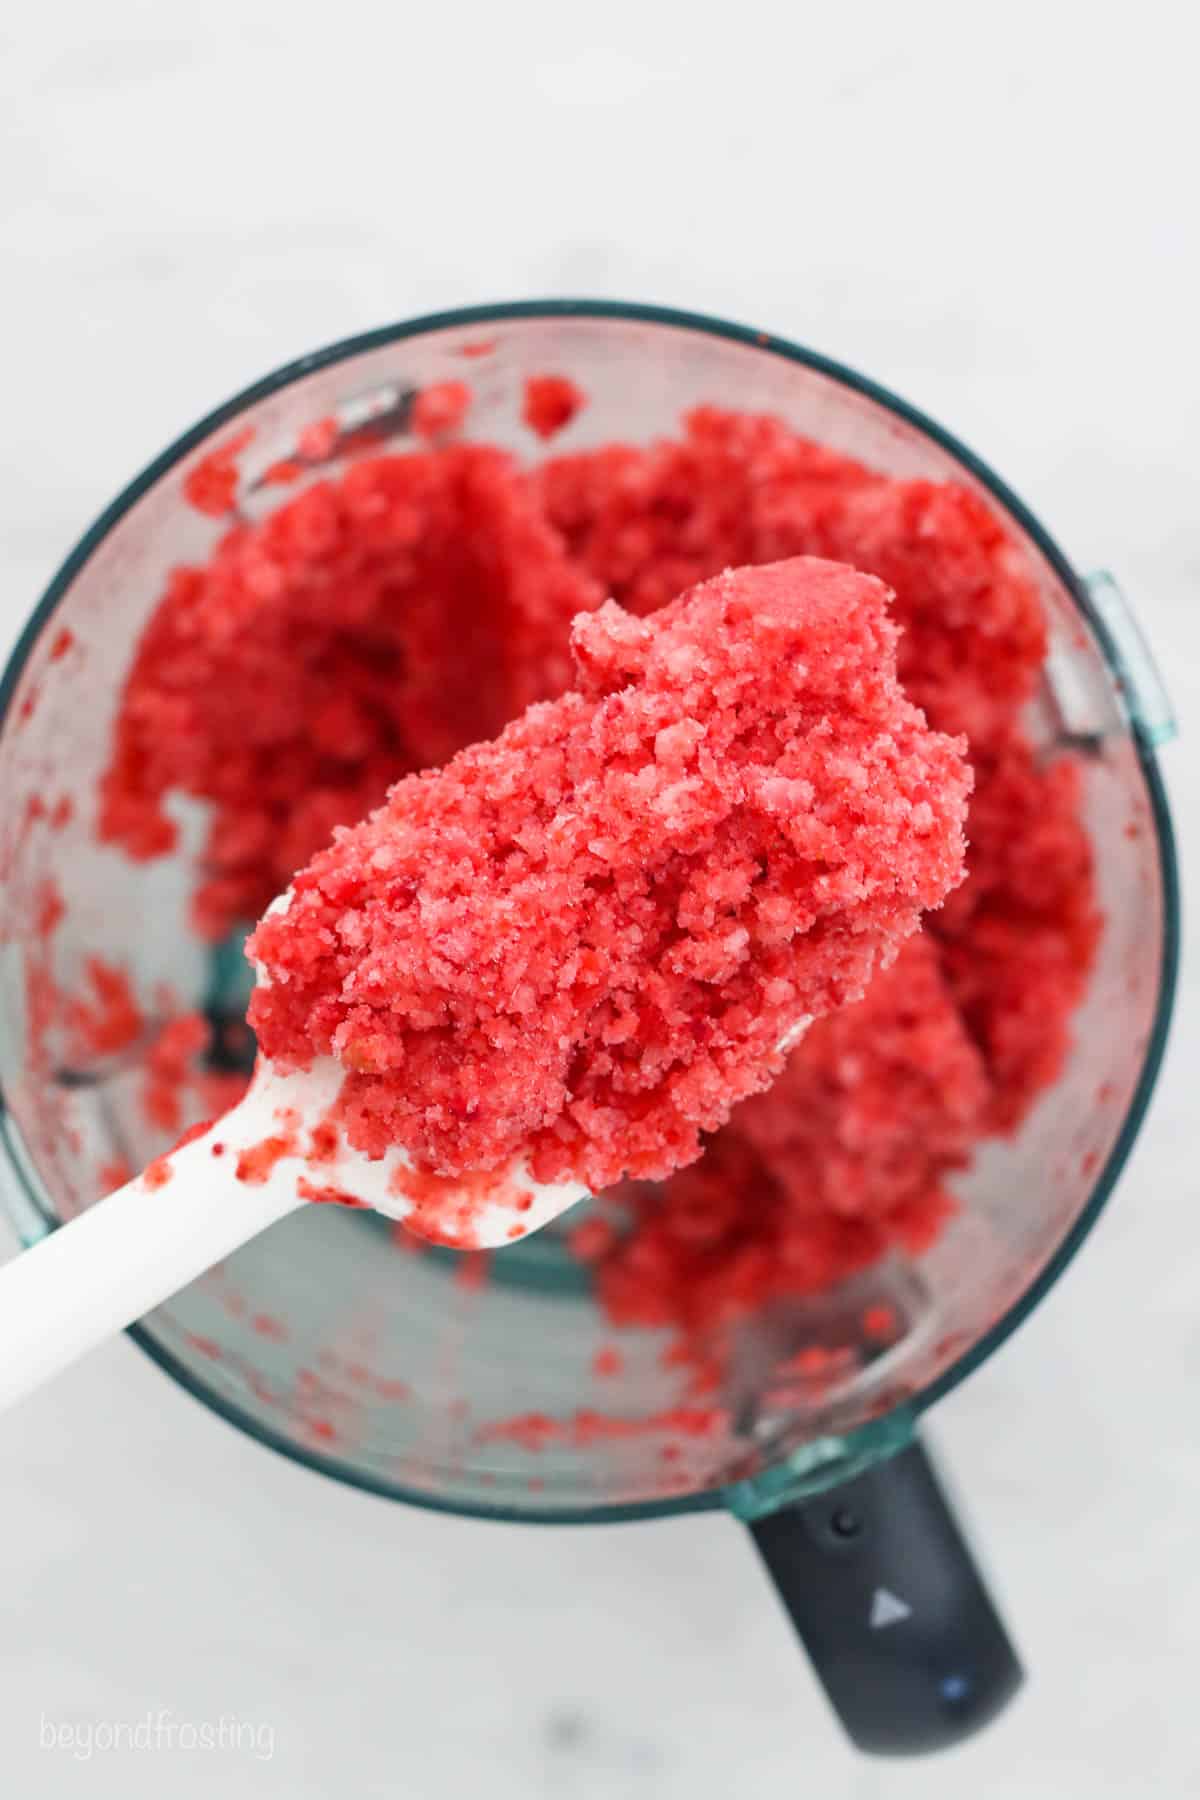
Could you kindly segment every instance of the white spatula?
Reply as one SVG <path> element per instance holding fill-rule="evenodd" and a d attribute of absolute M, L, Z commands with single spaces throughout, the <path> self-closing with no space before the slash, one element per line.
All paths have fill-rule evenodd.
<path fill-rule="evenodd" d="M 402 1220 L 423 1211 L 423 1202 L 403 1192 L 411 1162 L 399 1147 L 371 1161 L 323 1126 L 345 1073 L 333 1059 L 318 1060 L 309 1071 L 284 1073 L 260 1057 L 251 1087 L 239 1105 L 198 1136 L 149 1166 L 147 1171 L 0 1269 L 0 1406 L 20 1399 L 113 1333 L 122 1329 L 289 1212 L 310 1201 L 335 1197 Z M 439 1184 L 434 1218 L 423 1232 L 471 1248 L 501 1247 L 541 1227 L 587 1194 L 582 1183 L 539 1184 L 519 1162 L 481 1188 L 465 1183 L 458 1201 L 452 1184 Z"/>

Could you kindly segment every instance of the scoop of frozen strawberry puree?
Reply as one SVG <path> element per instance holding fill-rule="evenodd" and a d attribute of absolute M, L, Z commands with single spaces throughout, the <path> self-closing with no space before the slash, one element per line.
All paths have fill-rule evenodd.
<path fill-rule="evenodd" d="M 531 708 L 494 741 L 466 749 L 440 770 L 403 778 L 366 822 L 344 831 L 295 878 L 287 905 L 262 919 L 248 948 L 263 977 L 249 1013 L 266 1056 L 285 1069 L 331 1053 L 346 1070 L 337 1109 L 350 1141 L 372 1157 L 399 1143 L 419 1168 L 444 1177 L 499 1168 L 520 1153 L 539 1181 L 579 1180 L 598 1191 L 626 1175 L 655 1180 L 692 1160 L 739 1099 L 770 1084 L 801 1024 L 861 996 L 872 975 L 964 877 L 964 817 L 971 781 L 962 741 L 933 732 L 899 686 L 887 587 L 840 564 L 808 557 L 723 573 L 642 621 L 610 602 L 573 624 L 574 689 Z"/>

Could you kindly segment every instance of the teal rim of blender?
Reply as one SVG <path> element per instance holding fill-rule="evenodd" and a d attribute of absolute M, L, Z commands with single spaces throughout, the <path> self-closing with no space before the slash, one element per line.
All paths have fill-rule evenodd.
<path fill-rule="evenodd" d="M 484 304 L 434 313 L 346 338 L 286 363 L 214 409 L 174 441 L 119 493 L 68 554 L 21 632 L 0 682 L 0 729 L 4 723 L 26 663 L 50 618 L 78 574 L 123 515 L 183 458 L 249 407 L 309 374 L 353 357 L 435 331 L 525 319 L 590 318 L 652 324 L 720 338 L 802 365 L 867 398 L 922 433 L 961 464 L 1023 530 L 1062 583 L 1091 629 L 1122 692 L 1124 663 L 1110 628 L 1092 601 L 1080 576 L 1026 505 L 975 453 L 928 416 L 884 387 L 830 358 L 767 332 L 697 313 L 632 302 L 564 298 Z M 899 1448 L 914 1419 L 966 1378 L 1009 1337 L 1054 1285 L 1101 1214 L 1140 1130 L 1161 1065 L 1173 1011 L 1180 947 L 1180 892 L 1175 836 L 1151 733 L 1130 706 L 1128 721 L 1154 820 L 1163 901 L 1163 942 L 1154 1018 L 1138 1078 L 1121 1129 L 1085 1206 L 1041 1270 L 988 1331 L 920 1392 L 847 1435 L 829 1466 L 830 1478 Z M 733 1488 L 708 1489 L 675 1498 L 526 1512 L 475 1500 L 451 1503 L 381 1479 L 292 1441 L 249 1416 L 207 1386 L 137 1321 L 127 1335 L 183 1388 L 250 1436 L 294 1461 L 366 1491 L 442 1513 L 520 1523 L 618 1522 L 721 1508 L 734 1500 Z M 33 1206 L 46 1216 L 23 1168 L 14 1163 Z M 7 1105 L 0 1086 L 0 1114 Z"/>

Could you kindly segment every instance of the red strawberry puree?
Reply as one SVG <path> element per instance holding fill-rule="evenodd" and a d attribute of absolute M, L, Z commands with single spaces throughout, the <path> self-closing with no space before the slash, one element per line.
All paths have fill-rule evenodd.
<path fill-rule="evenodd" d="M 211 822 L 195 910 L 212 935 L 257 914 L 339 825 L 358 820 L 396 780 L 496 732 L 532 700 L 559 697 L 570 682 L 569 620 L 610 597 L 641 617 L 724 569 L 810 555 L 851 563 L 893 587 L 900 681 L 937 731 L 967 734 L 974 773 L 966 880 L 858 1002 L 815 1022 L 772 1089 L 739 1105 L 696 1163 L 662 1183 L 627 1183 L 571 1236 L 613 1318 L 705 1329 L 779 1295 L 813 1293 L 898 1246 L 915 1251 L 932 1240 L 953 1206 L 953 1178 L 989 1134 L 1014 1130 L 1060 1070 L 1099 934 L 1078 770 L 1070 758 L 1035 756 L 1023 724 L 1046 654 L 1040 603 L 1017 548 L 977 494 L 952 483 L 890 479 L 765 417 L 698 408 L 671 439 L 556 455 L 530 469 L 498 450 L 437 439 L 409 455 L 366 453 L 252 524 L 237 515 L 236 456 L 227 445 L 202 499 L 232 522 L 206 565 L 176 571 L 145 632 L 126 688 L 102 799 L 101 834 L 140 858 L 164 854 L 175 836 L 166 801 L 180 792 L 207 803 Z M 333 994 L 337 939 L 304 971 L 299 1002 L 275 1026 L 302 1055 L 312 1030 L 383 1069 L 356 1077 L 359 1128 L 388 1131 L 396 1070 L 415 1048 L 432 1064 L 439 1028 L 418 1009 L 432 1003 L 475 1045 L 468 1076 L 434 1069 L 448 1114 L 419 1121 L 431 1161 L 501 1138 L 503 1108 L 517 1106 L 505 1130 L 540 1130 L 539 1156 L 617 1161 L 613 1100 L 636 1114 L 640 1033 L 661 1053 L 680 1038 L 684 1011 L 701 1027 L 692 1068 L 719 1081 L 719 1059 L 662 942 L 624 1012 L 615 997 L 631 963 L 610 971 L 616 901 L 597 881 L 595 970 L 578 963 L 564 987 L 547 967 L 586 862 L 556 868 L 545 937 L 522 915 L 507 941 L 530 952 L 503 1018 L 528 1094 L 487 1040 L 482 1019 L 500 990 L 450 957 L 407 989 L 401 1021 L 382 1020 L 365 985 Z M 706 847 L 641 866 L 670 872 L 693 906 L 676 929 L 690 956 L 712 957 L 720 993 L 736 975 L 737 931 L 762 927 L 748 853 L 739 884 L 711 893 L 700 875 L 716 844 L 718 795 L 683 795 L 669 825 L 685 836 L 690 814 Z M 415 919 L 401 887 L 382 905 L 383 878 L 357 879 L 374 824 L 319 859 L 305 881 L 347 877 L 351 890 L 335 915 L 362 932 L 381 980 L 419 940 L 449 950 L 446 911 Z M 487 750 L 472 752 L 450 816 L 464 822 L 462 868 L 489 901 L 472 930 L 496 938 L 504 841 L 493 813 L 483 831 L 481 793 L 497 773 Z M 530 1023 L 530 1001 L 587 1036 L 591 1084 L 576 1109 L 554 1110 L 565 1067 Z M 583 674 L 567 714 L 605 703 L 603 665 L 619 666 L 630 628 L 609 613 L 578 638 Z M 699 1085 L 650 1122 L 621 1121 L 636 1170 L 665 1134 L 699 1129 L 710 1096 Z M 625 852 L 647 837 L 650 792 L 601 821 L 622 882 L 640 865 Z M 545 800 L 525 807 L 530 836 L 508 847 L 513 886 L 549 854 Z M 759 787 L 760 829 L 823 825 L 841 848 L 846 820 L 791 806 L 769 821 L 765 802 Z M 655 933 L 667 931 L 665 893 L 652 881 L 641 903 Z M 704 752 L 677 729 L 663 746 L 689 772 Z M 612 1000 L 588 1012 L 587 979 L 612 985 Z M 658 787 L 663 771 L 640 737 L 636 761 Z M 557 778 L 573 741 L 566 734 L 545 749 Z M 314 884 L 305 894 L 306 920 L 334 908 Z M 460 394 L 439 430 L 472 417 Z M 724 723 L 726 700 L 705 702 Z M 635 956 L 628 931 L 615 949 Z"/>
<path fill-rule="evenodd" d="M 898 686 L 886 587 L 841 565 L 806 558 L 719 575 L 645 622 L 610 604 L 575 621 L 576 688 L 529 710 L 494 742 L 464 751 L 441 772 L 406 778 L 367 822 L 344 832 L 294 880 L 288 909 L 267 915 L 247 949 L 267 975 L 249 1010 L 262 1050 L 283 1067 L 331 1053 L 349 1069 L 339 1105 L 353 1142 L 372 1155 L 399 1141 L 422 1167 L 445 1177 L 498 1167 L 525 1151 L 539 1180 L 578 1178 L 597 1191 L 628 1175 L 657 1179 L 700 1155 L 700 1138 L 783 1066 L 778 1046 L 799 1022 L 859 997 L 874 972 L 962 877 L 968 776 L 960 743 L 932 732 Z"/>
<path fill-rule="evenodd" d="M 142 639 L 117 724 L 112 762 L 101 794 L 100 833 L 137 856 L 154 857 L 173 847 L 177 829 L 163 802 L 178 789 L 213 803 L 212 825 L 194 911 L 200 929 L 213 937 L 260 912 L 339 825 L 362 817 L 400 774 L 443 762 L 466 744 L 495 734 L 532 699 L 565 688 L 570 672 L 566 627 L 574 612 L 600 604 L 604 588 L 570 563 L 530 489 L 504 455 L 482 447 L 450 446 L 443 451 L 369 459 L 289 500 L 258 526 L 234 525 L 205 568 L 177 569 Z"/>

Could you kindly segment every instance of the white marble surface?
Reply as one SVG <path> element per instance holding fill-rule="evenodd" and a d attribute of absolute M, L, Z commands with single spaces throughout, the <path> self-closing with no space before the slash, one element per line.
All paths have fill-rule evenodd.
<path fill-rule="evenodd" d="M 66 547 L 126 477 L 210 403 L 292 354 L 348 332 L 443 304 L 552 291 L 626 295 L 724 312 L 797 336 L 875 374 L 953 425 L 1011 479 L 1080 561 L 1117 569 L 1155 641 L 1186 729 L 1200 714 L 1197 314 L 1195 9 L 1148 0 L 1134 8 L 969 5 L 741 6 L 699 26 L 693 7 L 519 5 L 479 10 L 338 5 L 51 0 L 0 25 L 2 382 L 0 630 L 9 638 Z M 990 1735 L 933 1767 L 857 1762 L 839 1740 L 737 1530 L 724 1520 L 538 1533 L 431 1517 L 338 1489 L 260 1451 L 180 1394 L 124 1340 L 3 1421 L 0 1443 L 0 1786 L 20 1799 L 370 1795 L 752 1800 L 772 1794 L 1106 1800 L 1200 1794 L 1200 1727 L 1194 1697 L 1200 1642 L 1200 1229 L 1194 1149 L 1200 1020 L 1189 966 L 1167 1071 L 1118 1201 L 1066 1281 L 1008 1349 L 944 1406 L 936 1422 L 1035 1675 L 1020 1703 Z M 274 1756 L 128 1752 L 81 1760 L 39 1748 L 40 1720 L 129 1720 L 165 1706 L 181 1721 L 239 1715 L 274 1731 Z M 1196 739 L 1191 728 L 1166 759 L 1186 857 L 1200 841 Z"/>

